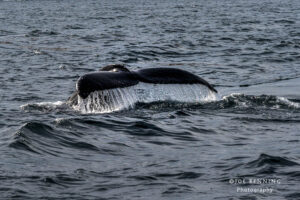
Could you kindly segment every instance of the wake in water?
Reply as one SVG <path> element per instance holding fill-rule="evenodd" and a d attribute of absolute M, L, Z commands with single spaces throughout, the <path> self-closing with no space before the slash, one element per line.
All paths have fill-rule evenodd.
<path fill-rule="evenodd" d="M 185 85 L 175 84 L 157 85 L 143 83 L 132 87 L 122 88 L 92 92 L 85 100 L 76 95 L 76 103 L 70 106 L 77 111 L 84 113 L 107 113 L 132 108 L 141 102 L 144 108 L 157 108 L 182 106 L 182 102 L 186 106 L 196 108 L 205 108 L 213 110 L 224 109 L 245 110 L 252 109 L 275 110 L 281 109 L 292 110 L 300 110 L 300 103 L 296 100 L 290 100 L 284 97 L 280 97 L 271 95 L 249 95 L 238 93 L 234 93 L 220 97 L 219 97 L 204 86 L 195 84 L 193 85 Z M 44 112 L 61 111 L 65 112 L 72 111 L 68 105 L 71 102 L 56 101 L 58 102 L 50 102 L 30 103 L 21 106 L 21 109 L 27 112 L 34 111 Z"/>
<path fill-rule="evenodd" d="M 31 103 L 25 104 L 20 106 L 21 109 L 25 111 L 38 110 L 36 111 L 47 112 L 52 111 L 54 110 L 66 108 L 66 106 L 65 102 L 61 101 L 58 101 L 54 102 L 47 102 Z"/>
<path fill-rule="evenodd" d="M 271 109 L 298 109 L 300 108 L 300 104 L 296 102 L 294 102 L 284 97 L 280 97 L 272 95 L 249 95 L 238 93 L 232 93 L 232 94 L 222 97 L 222 100 L 217 102 L 218 106 L 216 105 L 219 108 L 233 108 L 231 107 L 240 108 L 257 108 L 261 107 Z"/>
<path fill-rule="evenodd" d="M 91 93 L 88 97 L 84 99 L 77 95 L 77 104 L 71 106 L 76 110 L 85 113 L 103 113 L 116 111 L 131 108 L 138 102 L 145 103 L 155 102 L 162 101 L 171 101 L 193 103 L 200 103 L 213 101 L 217 100 L 216 94 L 206 87 L 200 84 L 154 84 L 140 83 L 135 86 L 98 91 Z"/>

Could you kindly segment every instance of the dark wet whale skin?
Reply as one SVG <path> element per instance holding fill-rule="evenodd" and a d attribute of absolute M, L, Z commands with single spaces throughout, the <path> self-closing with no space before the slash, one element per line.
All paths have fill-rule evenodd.
<path fill-rule="evenodd" d="M 89 73 L 82 76 L 78 79 L 76 86 L 77 92 L 80 97 L 85 98 L 92 92 L 100 90 L 128 87 L 138 84 L 140 82 L 158 84 L 201 84 L 207 86 L 211 90 L 217 93 L 217 90 L 212 87 L 208 82 L 201 78 L 187 71 L 175 68 L 153 68 L 143 69 L 135 71 L 130 71 L 123 66 L 117 65 L 111 65 L 105 67 L 99 72 Z"/>

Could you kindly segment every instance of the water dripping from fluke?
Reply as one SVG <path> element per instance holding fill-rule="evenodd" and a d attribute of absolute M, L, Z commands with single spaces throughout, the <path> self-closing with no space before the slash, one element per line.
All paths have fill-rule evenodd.
<path fill-rule="evenodd" d="M 110 89 L 100 91 L 96 91 L 89 94 L 87 98 L 84 99 L 77 95 L 77 102 L 71 106 L 74 108 L 74 109 L 83 113 L 108 113 L 121 110 L 133 108 L 136 103 L 148 103 L 164 101 L 170 101 L 190 103 L 202 103 L 209 102 L 217 100 L 217 95 L 212 91 L 205 86 L 198 84 L 156 84 L 140 83 L 130 87 Z"/>

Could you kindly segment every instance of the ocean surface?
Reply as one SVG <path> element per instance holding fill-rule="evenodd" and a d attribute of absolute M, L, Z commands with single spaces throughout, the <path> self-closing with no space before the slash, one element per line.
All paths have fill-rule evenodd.
<path fill-rule="evenodd" d="M 0 199 L 96 199 L 115 200 L 124 199 L 133 200 L 148 199 L 205 200 L 268 199 L 300 199 L 300 51 L 300 0 L 189 0 L 158 0 L 146 1 L 130 0 L 76 1 L 0 0 Z M 117 63 L 124 64 L 131 70 L 155 67 L 165 67 L 180 68 L 200 76 L 213 85 L 219 91 L 214 100 L 186 102 L 190 95 L 178 94 L 181 98 L 170 101 L 159 97 L 164 92 L 153 95 L 158 99 L 136 103 L 128 108 L 104 112 L 83 112 L 67 105 L 66 100 L 74 92 L 77 79 L 83 74 L 99 70 L 103 66 Z"/>

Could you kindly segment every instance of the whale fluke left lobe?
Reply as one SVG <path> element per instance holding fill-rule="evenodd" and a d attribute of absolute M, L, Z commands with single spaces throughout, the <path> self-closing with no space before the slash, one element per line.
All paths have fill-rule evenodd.
<path fill-rule="evenodd" d="M 127 87 L 135 85 L 139 82 L 133 73 L 127 72 L 112 72 L 100 71 L 102 72 L 97 72 L 86 74 L 80 77 L 77 82 L 76 87 L 79 96 L 83 97 L 81 98 L 86 98 L 90 93 L 98 90 L 102 90 Z"/>

